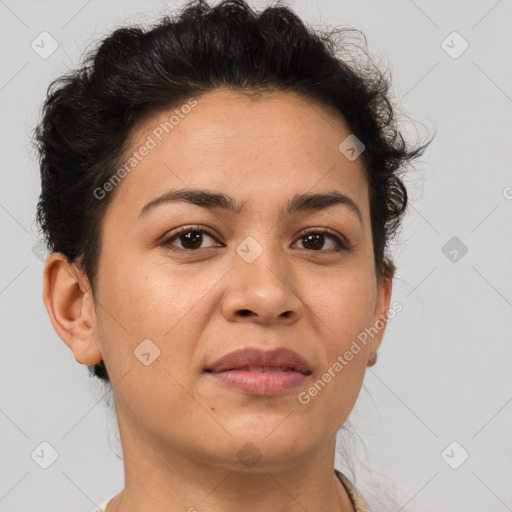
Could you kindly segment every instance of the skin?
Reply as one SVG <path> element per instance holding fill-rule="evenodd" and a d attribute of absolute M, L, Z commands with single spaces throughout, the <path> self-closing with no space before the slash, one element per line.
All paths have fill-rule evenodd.
<path fill-rule="evenodd" d="M 52 253 L 45 265 L 43 298 L 55 330 L 72 351 L 77 362 L 92 365 L 104 359 L 112 382 L 125 463 L 125 488 L 109 503 L 108 512 L 189 510 L 208 511 L 353 511 L 348 495 L 333 472 L 336 434 L 356 403 L 367 366 L 371 366 L 384 333 L 384 328 L 306 405 L 299 403 L 297 394 L 309 388 L 348 349 L 357 335 L 377 322 L 389 309 L 393 276 L 377 279 L 374 268 L 368 192 L 361 157 L 351 162 L 337 148 L 351 132 L 338 112 L 291 93 L 265 93 L 261 99 L 249 99 L 233 91 L 219 89 L 196 98 L 199 104 L 118 184 L 101 226 L 102 239 L 95 304 L 87 280 L 75 264 L 69 264 L 61 253 Z M 230 351 L 246 346 L 269 349 L 284 346 L 302 355 L 313 372 L 302 388 L 274 397 L 253 396 L 218 384 L 202 369 Z M 210 211 L 184 202 L 162 204 L 138 218 L 141 207 L 167 190 L 199 187 L 229 194 L 245 205 L 243 212 Z M 363 224 L 347 207 L 337 205 L 325 210 L 283 215 L 281 209 L 295 193 L 339 191 L 351 197 L 361 210 Z M 203 235 L 198 248 L 187 251 L 183 235 L 168 246 L 159 245 L 163 237 L 190 223 L 211 228 L 218 236 Z M 312 249 L 300 234 L 304 229 L 326 227 L 349 240 L 352 250 L 335 252 L 335 242 L 327 235 Z M 139 148 L 159 123 L 169 119 L 170 112 L 161 112 L 139 123 L 130 139 L 129 153 Z M 254 262 L 248 264 L 235 250 L 248 235 L 254 238 L 264 251 Z M 145 367 L 133 352 L 148 337 L 161 351 L 152 364 Z M 237 452 L 250 441 L 262 457 L 250 468 L 238 458 Z"/>

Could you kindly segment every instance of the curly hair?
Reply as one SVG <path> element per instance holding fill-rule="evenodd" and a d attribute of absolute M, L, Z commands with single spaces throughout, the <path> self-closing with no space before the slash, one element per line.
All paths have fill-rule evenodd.
<path fill-rule="evenodd" d="M 148 30 L 138 26 L 118 28 L 85 55 L 79 68 L 54 80 L 48 88 L 41 119 L 34 132 L 35 145 L 38 151 L 42 188 L 37 207 L 37 219 L 49 251 L 63 253 L 70 262 L 76 262 L 88 278 L 93 296 L 101 241 L 101 221 L 113 193 L 98 201 L 93 192 L 111 177 L 122 161 L 130 134 L 138 121 L 176 105 L 186 99 L 224 86 L 251 96 L 267 91 L 286 91 L 298 93 L 309 100 L 335 108 L 347 123 L 351 131 L 365 146 L 362 156 L 368 187 L 376 274 L 392 276 L 396 267 L 386 255 L 389 242 L 398 230 L 408 202 L 407 191 L 400 177 L 407 163 L 421 154 L 430 142 L 409 148 L 399 131 L 396 114 L 389 97 L 391 78 L 369 59 L 350 59 L 350 36 L 360 32 L 349 27 L 323 32 L 310 28 L 289 8 L 275 4 L 256 14 L 244 0 L 225 0 L 213 7 L 202 0 L 194 0 L 172 15 L 166 15 Z M 105 365 L 101 362 L 89 370 L 99 378 L 109 382 Z"/>

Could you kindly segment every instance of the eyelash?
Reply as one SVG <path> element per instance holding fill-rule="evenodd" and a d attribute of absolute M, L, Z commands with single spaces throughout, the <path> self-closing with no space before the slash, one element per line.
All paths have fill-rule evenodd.
<path fill-rule="evenodd" d="M 175 251 L 192 252 L 198 252 L 202 249 L 186 249 L 178 247 L 173 247 L 172 242 L 184 234 L 196 231 L 201 233 L 205 233 L 214 239 L 216 239 L 216 235 L 210 230 L 204 227 L 195 225 L 190 225 L 182 228 L 165 239 L 161 244 L 163 246 Z M 329 235 L 334 241 L 337 247 L 338 248 L 327 250 L 313 250 L 303 249 L 312 253 L 328 253 L 346 251 L 350 250 L 347 244 L 337 235 L 327 228 L 315 228 L 305 232 L 301 233 L 297 239 L 298 240 L 312 234 L 320 234 Z"/>

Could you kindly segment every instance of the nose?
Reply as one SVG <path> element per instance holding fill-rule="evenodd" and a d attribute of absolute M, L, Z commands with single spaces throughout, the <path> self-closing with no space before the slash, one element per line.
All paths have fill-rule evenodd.
<path fill-rule="evenodd" d="M 285 257 L 276 250 L 265 250 L 250 264 L 237 254 L 234 255 L 234 267 L 228 275 L 228 283 L 222 301 L 222 313 L 228 321 L 247 322 L 269 325 L 276 323 L 280 325 L 291 325 L 297 322 L 303 313 L 304 305 L 294 289 L 293 282 L 293 273 L 287 265 Z"/>

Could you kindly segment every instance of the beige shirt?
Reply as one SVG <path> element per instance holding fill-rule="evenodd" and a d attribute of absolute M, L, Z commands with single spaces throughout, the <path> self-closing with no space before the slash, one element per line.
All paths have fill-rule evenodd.
<path fill-rule="evenodd" d="M 352 483 L 339 471 L 335 469 L 335 472 L 341 481 L 344 486 L 346 491 L 350 498 L 355 512 L 372 512 L 369 506 L 365 500 L 360 494 Z"/>
<path fill-rule="evenodd" d="M 371 512 L 369 506 L 362 496 L 359 493 L 352 483 L 339 471 L 335 469 L 334 471 L 344 486 L 351 500 L 355 512 Z M 106 501 L 97 509 L 91 512 L 106 512 L 106 509 L 109 503 L 113 498 Z"/>

